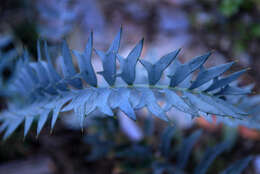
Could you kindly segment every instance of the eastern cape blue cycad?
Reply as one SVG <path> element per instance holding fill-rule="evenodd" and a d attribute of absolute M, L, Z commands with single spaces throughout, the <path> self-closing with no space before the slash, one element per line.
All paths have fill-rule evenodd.
<path fill-rule="evenodd" d="M 191 115 L 193 117 L 202 116 L 208 119 L 211 115 L 215 115 L 222 120 L 249 125 L 250 123 L 250 115 L 227 100 L 223 99 L 223 96 L 232 95 L 245 95 L 251 92 L 237 87 L 233 87 L 229 84 L 238 78 L 245 70 L 239 71 L 225 77 L 219 77 L 235 63 L 233 62 L 205 69 L 204 65 L 211 54 L 210 52 L 194 58 L 182 65 L 178 59 L 180 48 L 163 56 L 154 64 L 140 59 L 144 42 L 142 38 L 128 55 L 125 59 L 119 53 L 120 44 L 122 33 L 122 27 L 107 51 L 101 51 L 93 48 L 93 34 L 91 33 L 83 53 L 73 50 L 72 53 L 66 41 L 62 42 L 61 56 L 62 54 L 61 66 L 62 74 L 57 71 L 48 50 L 48 46 L 46 42 L 41 46 L 40 40 L 37 44 L 38 56 L 37 62 L 33 62 L 29 61 L 29 55 L 26 50 L 19 61 L 18 72 L 12 84 L 12 93 L 17 94 L 21 102 L 10 100 L 8 104 L 8 109 L 2 112 L 0 118 L 2 123 L 0 127 L 0 132 L 4 132 L 4 139 L 10 136 L 18 126 L 24 123 L 24 136 L 26 136 L 34 120 L 37 120 L 37 136 L 50 116 L 52 130 L 61 112 L 74 110 L 76 116 L 80 121 L 80 126 L 83 127 L 84 119 L 94 112 L 97 111 L 108 116 L 114 116 L 116 110 L 120 110 L 132 119 L 136 119 L 135 110 L 145 108 L 156 117 L 166 121 L 172 121 L 166 112 L 174 108 Z M 147 72 L 148 81 L 141 84 L 134 83 L 138 70 L 135 66 L 139 61 Z M 103 66 L 103 71 L 95 73 L 95 68 L 91 62 L 93 51 L 98 55 L 102 62 Z M 170 82 L 168 86 L 157 85 L 163 74 L 169 78 Z M 98 86 L 96 74 L 102 75 L 108 86 Z M 168 68 L 170 64 L 177 64 L 173 74 L 164 74 L 164 71 Z M 195 76 L 195 71 L 200 71 L 194 81 L 190 81 L 183 87 L 182 83 L 193 75 Z M 72 54 L 76 57 L 80 73 L 78 72 L 72 61 Z M 117 78 L 121 78 L 125 83 L 124 85 L 116 85 Z M 118 59 L 120 66 L 121 72 L 117 72 L 116 63 Z M 254 127 L 258 128 L 260 124 L 254 124 Z"/>

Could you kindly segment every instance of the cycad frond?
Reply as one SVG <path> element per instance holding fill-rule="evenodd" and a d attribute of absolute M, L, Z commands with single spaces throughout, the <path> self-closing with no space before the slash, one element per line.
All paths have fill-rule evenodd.
<path fill-rule="evenodd" d="M 140 59 L 139 60 L 143 46 L 143 39 L 136 45 L 126 58 L 119 55 L 119 50 L 122 31 L 121 28 L 107 52 L 97 50 L 93 48 L 93 34 L 91 33 L 83 54 L 73 50 L 73 53 L 77 59 L 80 72 L 77 72 L 73 64 L 71 52 L 65 40 L 62 44 L 62 58 L 61 65 L 63 76 L 57 72 L 52 62 L 46 41 L 43 46 L 44 54 L 41 53 L 41 49 L 40 42 L 38 42 L 38 62 L 29 62 L 28 54 L 26 50 L 20 63 L 17 76 L 12 86 L 12 92 L 18 94 L 25 103 L 19 106 L 9 101 L 9 109 L 1 113 L 0 119 L 3 123 L 0 127 L 0 132 L 5 131 L 4 138 L 10 136 L 13 132 L 21 123 L 25 122 L 24 136 L 26 136 L 32 124 L 33 120 L 38 120 L 37 136 L 51 114 L 52 119 L 51 126 L 52 130 L 60 112 L 74 110 L 75 116 L 79 118 L 82 127 L 84 120 L 88 115 L 97 110 L 106 115 L 110 116 L 114 116 L 113 109 L 119 109 L 132 119 L 136 119 L 135 110 L 146 107 L 152 114 L 163 120 L 170 121 L 166 113 L 172 107 L 189 114 L 193 116 L 203 116 L 208 119 L 208 115 L 215 115 L 225 121 L 248 125 L 250 124 L 250 116 L 238 107 L 222 99 L 224 96 L 232 94 L 245 94 L 244 90 L 231 87 L 230 83 L 238 78 L 245 70 L 234 73 L 226 77 L 219 78 L 223 73 L 229 69 L 234 62 L 216 66 L 208 69 L 203 66 L 212 53 L 207 53 L 201 56 L 196 57 L 184 64 L 179 63 L 178 59 L 179 49 L 164 56 L 154 64 Z M 92 65 L 91 60 L 93 49 L 101 59 L 103 64 L 103 71 L 97 73 L 103 76 L 109 87 L 98 87 L 96 74 Z M 148 75 L 148 84 L 134 84 L 136 73 L 135 67 L 138 61 L 142 64 L 147 71 Z M 164 71 L 171 63 L 176 63 L 176 69 L 174 74 L 166 74 L 170 79 L 169 86 L 163 86 L 157 85 Z M 196 79 L 188 87 L 180 87 L 180 84 L 191 75 L 193 75 L 196 70 L 200 70 Z M 115 85 L 117 77 L 121 77 L 126 84 L 122 86 Z M 123 71 L 117 75 L 116 62 L 118 58 Z M 159 99 L 165 102 L 164 106 L 159 105 L 158 101 Z M 46 61 L 42 60 L 42 57 L 46 57 Z M 89 85 L 84 86 L 83 81 Z M 259 123 L 254 125 L 259 128 Z"/>

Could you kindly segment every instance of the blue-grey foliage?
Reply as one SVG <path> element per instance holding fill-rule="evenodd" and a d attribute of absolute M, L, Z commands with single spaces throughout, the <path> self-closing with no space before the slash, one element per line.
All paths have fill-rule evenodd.
<path fill-rule="evenodd" d="M 149 85 L 154 85 L 159 81 L 161 77 L 163 72 L 177 56 L 180 51 L 180 49 L 177 50 L 166 55 L 159 59 L 155 64 L 151 64 L 150 62 L 144 60 L 140 60 L 140 61 L 147 71 L 148 73 Z"/>
<path fill-rule="evenodd" d="M 211 86 L 205 90 L 206 92 L 214 90 L 219 88 L 224 87 L 230 83 L 238 78 L 242 74 L 247 70 L 245 69 L 240 71 L 239 71 L 232 74 L 226 77 L 219 79 L 217 78 L 219 77 L 215 77 L 213 82 Z"/>
<path fill-rule="evenodd" d="M 135 69 L 137 62 L 139 59 L 141 55 L 144 40 L 142 39 L 136 46 L 129 54 L 126 59 L 125 59 L 119 55 L 117 55 L 118 58 L 122 67 L 122 73 L 120 75 L 125 82 L 129 85 L 132 85 L 134 83 L 136 70 Z"/>
<path fill-rule="evenodd" d="M 241 174 L 246 167 L 247 167 L 249 163 L 252 159 L 253 157 L 251 156 L 249 156 L 243 159 L 239 160 L 238 160 L 232 164 L 226 169 L 222 172 L 220 173 L 223 174 Z"/>
<path fill-rule="evenodd" d="M 91 152 L 87 156 L 87 161 L 93 161 L 105 159 L 119 159 L 120 163 L 125 163 L 133 167 L 133 170 L 137 172 L 139 168 L 138 166 L 142 166 L 142 172 L 145 173 L 161 174 L 166 173 L 182 174 L 187 173 L 198 173 L 202 174 L 211 172 L 225 174 L 240 174 L 245 170 L 253 157 L 252 155 L 230 163 L 229 159 L 225 159 L 225 155 L 220 155 L 225 152 L 230 153 L 233 147 L 229 138 L 225 138 L 218 143 L 209 147 L 212 141 L 198 141 L 207 133 L 199 129 L 188 135 L 184 135 L 183 131 L 179 131 L 177 127 L 173 126 L 167 126 L 158 137 L 157 132 L 152 133 L 152 128 L 155 124 L 152 117 L 148 117 L 144 120 L 149 126 L 142 127 L 144 132 L 149 132 L 141 142 L 131 142 L 126 140 L 122 143 L 121 141 L 117 141 L 122 135 L 119 129 L 120 127 L 117 120 L 112 118 L 102 119 L 93 119 L 89 126 L 94 127 L 96 131 L 93 132 L 84 136 L 84 140 L 91 148 Z M 217 158 L 219 159 L 226 165 L 222 167 L 213 165 Z M 154 138 L 153 141 L 150 141 L 151 136 Z M 202 147 L 206 146 L 206 151 Z"/>
<path fill-rule="evenodd" d="M 88 84 L 92 86 L 97 87 L 97 79 L 96 75 L 94 71 L 94 69 L 91 63 L 91 59 L 93 47 L 93 32 L 91 32 L 86 46 L 85 51 L 82 55 L 78 52 L 76 51 L 73 52 L 77 59 L 80 71 L 79 76 L 80 77 L 85 80 Z"/>
<path fill-rule="evenodd" d="M 96 52 L 101 59 L 103 64 L 103 71 L 97 73 L 101 74 L 109 85 L 112 86 L 115 84 L 116 78 L 116 58 L 118 50 L 119 50 L 121 38 L 122 32 L 122 28 L 120 28 L 120 30 L 116 36 L 112 44 L 108 50 L 109 51 L 103 52 L 104 51 L 99 51 L 95 49 Z"/>
<path fill-rule="evenodd" d="M 202 132 L 203 131 L 200 130 L 196 131 L 190 135 L 190 136 L 183 140 L 180 150 L 178 152 L 178 159 L 177 164 L 179 168 L 185 168 L 186 164 L 187 164 L 188 160 L 189 157 L 193 147 L 199 139 L 202 133 Z"/>
<path fill-rule="evenodd" d="M 229 69 L 234 63 L 235 62 L 231 62 L 231 63 L 224 64 L 213 67 L 206 70 L 206 69 L 202 66 L 198 75 L 195 81 L 194 81 L 189 89 L 193 89 L 198 87 L 215 78 L 219 76 Z"/>
<path fill-rule="evenodd" d="M 195 168 L 194 173 L 195 174 L 205 174 L 213 161 L 214 161 L 217 156 L 218 156 L 230 147 L 230 142 L 226 141 L 223 142 L 213 147 L 208 148 L 208 149 L 205 153 L 203 157 L 197 167 Z"/>
<path fill-rule="evenodd" d="M 119 109 L 132 119 L 136 119 L 135 109 L 140 109 L 145 107 L 152 114 L 157 117 L 166 121 L 170 121 L 166 112 L 174 108 L 193 116 L 191 117 L 201 116 L 216 115 L 219 121 L 235 124 L 242 124 L 256 128 L 259 128 L 259 121 L 255 122 L 243 108 L 236 107 L 237 103 L 231 102 L 225 99 L 226 96 L 233 96 L 249 94 L 250 90 L 240 88 L 231 85 L 231 82 L 237 79 L 245 70 L 239 71 L 225 77 L 219 77 L 235 63 L 232 62 L 207 69 L 203 68 L 205 63 L 211 54 L 210 52 L 192 59 L 186 63 L 182 64 L 176 59 L 181 49 L 168 53 L 153 64 L 140 58 L 143 46 L 143 39 L 141 39 L 125 59 L 119 53 L 122 31 L 121 27 L 109 49 L 106 51 L 100 51 L 93 48 L 93 35 L 91 32 L 83 54 L 73 50 L 79 69 L 79 73 L 73 63 L 71 51 L 65 40 L 61 46 L 61 70 L 62 74 L 55 68 L 53 59 L 50 55 L 46 40 L 43 45 L 38 40 L 37 47 L 38 53 L 37 62 L 30 61 L 30 56 L 26 50 L 18 62 L 18 71 L 12 83 L 12 92 L 18 96 L 21 102 L 9 100 L 8 105 L 8 110 L 2 111 L 0 118 L 1 123 L 0 132 L 5 132 L 4 139 L 12 134 L 19 125 L 25 123 L 24 135 L 26 136 L 34 120 L 38 122 L 37 135 L 40 133 L 48 118 L 51 118 L 51 128 L 53 129 L 56 122 L 61 112 L 73 110 L 80 123 L 82 128 L 84 119 L 92 113 L 98 111 L 108 116 L 114 116 L 114 110 Z M 139 61 L 142 64 L 148 73 L 148 80 L 147 84 L 134 84 L 136 73 L 136 65 Z M 170 82 L 168 86 L 161 86 L 157 84 L 166 69 L 171 63 L 175 64 L 175 69 L 173 74 L 164 74 L 170 78 Z M 103 71 L 96 73 L 91 62 L 93 49 L 101 59 L 103 66 Z M 98 87 L 96 74 L 102 75 L 109 86 Z M 119 75 L 127 84 L 123 86 L 115 86 L 115 82 Z M 200 71 L 195 79 L 192 83 L 186 82 L 198 69 Z M 119 60 L 121 72 L 117 73 L 116 61 Z M 206 90 L 200 87 L 208 84 Z M 180 84 L 185 82 L 185 86 Z M 159 103 L 159 99 L 164 104 Z M 255 124 L 250 124 L 253 120 Z"/>
<path fill-rule="evenodd" d="M 165 157 L 169 157 L 171 155 L 170 152 L 172 152 L 171 149 L 171 142 L 173 138 L 176 131 L 174 127 L 170 126 L 166 128 L 165 128 L 162 134 L 161 139 L 160 149 L 163 156 Z"/>
<path fill-rule="evenodd" d="M 194 58 L 188 62 L 184 64 L 180 64 L 177 68 L 174 74 L 173 75 L 169 75 L 170 80 L 171 79 L 169 87 L 175 87 L 183 81 L 192 73 L 202 66 L 204 64 L 211 54 L 212 53 L 206 53 L 205 55 L 199 56 Z"/>
<path fill-rule="evenodd" d="M 179 174 L 185 173 L 187 163 L 191 162 L 190 161 L 191 155 L 195 145 L 198 141 L 202 134 L 202 130 L 197 130 L 187 137 L 184 137 L 180 144 L 180 148 L 176 150 L 172 144 L 173 140 L 176 136 L 176 127 L 167 127 L 163 132 L 161 139 L 160 153 L 167 159 L 162 162 L 154 161 L 154 173 L 162 173 L 166 172 L 175 173 L 181 173 Z M 229 140 L 225 140 L 220 143 L 212 147 L 208 147 L 208 148 L 203 154 L 201 159 L 193 171 L 194 174 L 205 174 L 212 165 L 215 159 L 219 156 L 226 151 L 230 150 L 232 147 Z M 223 170 L 221 174 L 239 174 L 243 172 L 253 157 L 251 156 L 246 157 L 246 158 L 236 161 Z M 171 160 L 175 155 L 175 150 L 177 153 L 177 163 L 173 163 Z"/>

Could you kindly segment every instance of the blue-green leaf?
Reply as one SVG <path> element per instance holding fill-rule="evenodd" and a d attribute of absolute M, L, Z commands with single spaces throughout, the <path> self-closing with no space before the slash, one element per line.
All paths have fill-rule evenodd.
<path fill-rule="evenodd" d="M 242 116 L 242 118 L 245 118 L 245 116 L 248 116 L 248 113 L 244 111 L 242 110 L 244 109 L 241 109 L 232 104 L 227 101 L 220 99 L 216 97 L 213 97 L 214 100 L 220 104 L 227 106 L 229 108 L 234 112 Z"/>
<path fill-rule="evenodd" d="M 0 133 L 1 133 L 6 130 L 6 129 L 8 126 L 8 122 L 7 121 L 3 122 L 0 126 Z"/>
<path fill-rule="evenodd" d="M 186 63 L 181 65 L 178 67 L 173 75 L 171 75 L 167 76 L 171 79 L 169 87 L 175 87 L 179 84 L 185 79 L 192 73 L 199 68 L 204 64 L 211 54 L 211 52 L 209 52 L 204 55 L 193 58 L 193 59 Z"/>
<path fill-rule="evenodd" d="M 47 71 L 43 65 L 44 62 L 40 61 L 38 61 L 35 67 L 35 70 L 37 74 L 38 80 L 39 78 L 40 86 L 43 87 L 47 87 L 48 83 L 49 85 L 49 80 Z"/>
<path fill-rule="evenodd" d="M 118 52 L 120 45 L 122 31 L 122 27 L 121 26 L 120 30 L 116 36 L 112 44 L 106 53 L 99 51 L 95 49 L 96 54 L 101 58 L 103 66 L 103 70 L 102 72 L 98 72 L 98 74 L 101 74 L 109 85 L 112 86 L 115 84 L 116 78 L 116 56 Z"/>
<path fill-rule="evenodd" d="M 245 70 L 238 71 L 224 78 L 220 79 L 215 79 L 210 87 L 205 90 L 205 92 L 211 91 L 225 86 L 229 84 L 230 83 L 235 80 L 245 72 L 247 71 L 247 69 L 243 69 Z"/>
<path fill-rule="evenodd" d="M 205 153 L 202 159 L 196 168 L 195 167 L 194 174 L 205 174 L 207 171 L 209 167 L 215 159 L 215 158 L 226 150 L 230 147 L 228 141 L 225 141 L 213 147 L 209 148 L 208 149 Z"/>
<path fill-rule="evenodd" d="M 23 70 L 25 69 L 22 69 L 19 79 L 22 85 L 30 92 L 33 92 L 31 91 L 35 88 L 35 84 L 32 80 L 29 74 L 25 71 Z"/>
<path fill-rule="evenodd" d="M 169 157 L 171 153 L 170 154 L 171 150 L 171 142 L 176 132 L 176 131 L 175 127 L 169 126 L 166 128 L 165 128 L 161 136 L 160 150 L 163 156 L 165 157 Z"/>
<path fill-rule="evenodd" d="M 143 46 L 143 39 L 142 39 L 129 54 L 126 59 L 124 59 L 119 55 L 117 56 L 120 61 L 120 63 L 122 67 L 122 73 L 120 75 L 125 82 L 129 85 L 132 85 L 135 79 L 136 67 L 137 62 L 141 54 Z"/>
<path fill-rule="evenodd" d="M 30 63 L 25 63 L 24 66 L 24 72 L 27 76 L 28 80 L 30 80 L 33 86 L 36 86 L 39 82 L 36 74 L 34 70 L 29 64 Z"/>
<path fill-rule="evenodd" d="M 194 81 L 189 89 L 193 89 L 198 87 L 215 78 L 218 77 L 228 70 L 234 63 L 235 62 L 231 62 L 229 63 L 220 65 L 210 68 L 206 70 L 203 68 L 202 68 L 197 77 L 195 81 Z"/>
<path fill-rule="evenodd" d="M 142 96 L 141 97 L 142 102 L 141 100 L 139 103 L 140 106 L 136 106 L 136 108 L 139 108 L 145 106 L 148 110 L 149 111 L 157 117 L 163 120 L 168 121 L 168 117 L 166 115 L 164 111 L 159 105 L 157 102 L 157 100 L 152 90 L 151 89 L 141 88 L 137 89 L 140 91 Z"/>
<path fill-rule="evenodd" d="M 222 172 L 220 173 L 223 174 L 241 174 L 248 165 L 250 161 L 251 161 L 253 157 L 251 156 L 249 156 L 245 158 L 237 161 L 231 165 L 226 169 Z"/>
<path fill-rule="evenodd" d="M 149 86 L 150 85 L 154 85 L 159 81 L 161 77 L 163 72 L 177 56 L 180 51 L 180 49 L 178 49 L 162 57 L 154 64 L 152 64 L 144 60 L 139 60 L 141 63 L 145 68 L 148 73 Z"/>
<path fill-rule="evenodd" d="M 92 94 L 92 91 L 87 89 L 86 90 L 79 92 L 77 96 L 75 97 L 74 98 L 72 102 L 71 102 L 73 105 L 74 112 L 76 115 L 79 121 L 81 129 L 83 129 L 83 125 L 86 113 L 86 105 L 89 99 Z"/>
<path fill-rule="evenodd" d="M 190 155 L 192 149 L 196 143 L 199 139 L 202 133 L 202 131 L 200 130 L 198 130 L 194 132 L 182 142 L 181 148 L 178 151 L 178 155 L 177 164 L 179 168 L 185 168 L 187 162 Z"/>
<path fill-rule="evenodd" d="M 71 54 L 68 46 L 67 42 L 64 40 L 62 44 L 62 50 L 63 62 L 65 66 L 64 66 L 62 70 L 65 77 L 65 78 L 67 77 L 71 77 L 75 75 L 76 73 L 76 71 L 73 65 Z"/>
<path fill-rule="evenodd" d="M 52 116 L 51 125 L 51 131 L 53 131 L 55 124 L 57 120 L 62 107 L 70 100 L 71 100 L 72 96 L 73 95 L 69 95 L 62 99 L 59 99 L 55 105 L 55 109 L 54 107 Z"/>
<path fill-rule="evenodd" d="M 130 102 L 132 107 L 135 109 L 139 109 L 145 106 L 144 100 L 142 99 L 143 97 L 142 93 L 138 89 L 132 88 L 134 89 L 131 89 L 130 97 L 129 98 L 129 102 Z"/>
<path fill-rule="evenodd" d="M 44 41 L 44 49 L 45 55 L 47 59 L 48 65 L 47 63 L 48 67 L 47 65 L 48 68 L 49 78 L 50 79 L 52 84 L 56 84 L 52 86 L 54 86 L 58 88 L 60 90 L 65 91 L 67 90 L 67 86 L 63 83 L 59 83 L 61 82 L 61 78 L 60 76 L 55 69 L 50 56 L 47 43 L 48 42 Z"/>
<path fill-rule="evenodd" d="M 196 95 L 189 92 L 184 92 L 183 94 L 185 95 L 190 102 L 190 103 L 201 111 L 208 114 L 220 115 L 224 116 L 226 114 L 221 110 L 220 110 L 213 105 L 210 104 L 206 102 L 201 99 Z"/>
<path fill-rule="evenodd" d="M 85 94 L 80 96 L 79 95 L 78 101 L 79 99 L 80 103 L 77 102 L 77 104 L 74 108 L 74 111 L 79 121 L 81 129 L 83 129 L 83 126 L 85 125 L 83 125 L 85 117 L 85 104 L 90 96 L 92 94 Z"/>
<path fill-rule="evenodd" d="M 144 125 L 143 130 L 146 136 L 152 136 L 155 130 L 155 126 L 154 119 L 152 116 L 149 116 L 145 118 L 145 122 Z"/>
<path fill-rule="evenodd" d="M 195 113 L 189 106 L 189 105 L 184 102 L 184 100 L 173 91 L 168 89 L 164 89 L 163 91 L 165 92 L 166 102 L 167 100 L 166 104 L 164 108 L 165 111 L 167 111 L 173 107 L 183 112 L 188 113 L 194 115 Z"/>
<path fill-rule="evenodd" d="M 123 112 L 129 117 L 134 120 L 136 120 L 136 116 L 134 111 L 131 105 L 130 106 L 129 98 L 130 94 L 130 90 L 126 88 L 121 88 L 117 89 L 114 89 L 109 98 L 109 102 L 112 109 L 118 108 Z"/>
<path fill-rule="evenodd" d="M 98 110 L 102 113 L 107 115 L 112 116 L 114 115 L 109 105 L 108 100 L 111 93 L 111 90 L 110 90 L 106 88 L 100 88 L 96 89 L 92 89 L 93 91 L 91 95 L 86 103 L 85 107 L 85 114 L 87 115 L 91 113 L 92 112 L 97 109 Z"/>
<path fill-rule="evenodd" d="M 32 116 L 25 116 L 25 120 L 24 131 L 24 137 L 26 137 L 28 133 L 28 131 L 29 131 L 34 119 L 34 117 Z"/>
<path fill-rule="evenodd" d="M 73 51 L 73 52 L 77 59 L 80 70 L 80 72 L 79 76 L 83 78 L 89 85 L 96 87 L 97 85 L 97 80 L 95 72 L 93 67 L 91 63 L 92 52 L 93 46 L 93 34 L 92 31 L 89 37 L 88 42 L 86 46 L 84 54 L 82 55 L 78 52 L 77 51 Z"/>
<path fill-rule="evenodd" d="M 217 108 L 219 111 L 224 113 L 223 117 L 224 116 L 228 116 L 240 119 L 243 119 L 246 114 L 246 113 L 238 109 L 234 106 L 232 104 L 228 103 L 223 100 L 213 96 L 210 96 L 202 94 L 198 94 L 197 97 L 198 97 L 202 100 L 210 105 L 211 105 Z"/>
<path fill-rule="evenodd" d="M 75 69 L 73 65 L 72 58 L 67 42 L 64 40 L 62 44 L 62 61 L 61 66 L 62 64 L 62 70 L 66 80 L 68 80 L 69 83 L 76 88 L 80 89 L 82 88 L 82 84 L 80 80 L 80 79 L 77 78 L 71 79 L 77 74 Z"/>
<path fill-rule="evenodd" d="M 71 97 L 72 97 L 70 102 L 62 109 L 62 112 L 65 112 L 73 110 L 74 106 L 75 108 L 75 103 L 78 102 L 78 97 L 82 94 L 79 92 L 74 92 L 76 93 L 71 93 Z"/>
<path fill-rule="evenodd" d="M 110 52 L 106 54 L 105 57 L 104 56 L 102 60 L 103 66 L 103 70 L 102 72 L 98 72 L 98 74 L 101 74 L 109 85 L 112 86 L 115 84 L 116 78 L 116 54 L 114 52 Z M 99 53 L 98 53 L 99 55 L 101 54 Z"/>
<path fill-rule="evenodd" d="M 61 79 L 60 75 L 59 75 L 55 69 L 50 56 L 47 43 L 48 42 L 44 41 L 44 47 L 45 55 L 47 59 L 48 65 L 48 69 L 50 74 L 50 78 L 54 83 L 55 81 L 55 83 L 60 81 Z"/>
<path fill-rule="evenodd" d="M 175 59 L 181 50 L 182 49 L 178 49 L 174 51 L 166 55 L 165 55 L 158 60 L 155 64 L 155 71 L 159 73 L 163 72 Z"/>
<path fill-rule="evenodd" d="M 120 29 L 115 38 L 112 44 L 108 50 L 107 53 L 108 53 L 112 52 L 117 53 L 120 47 L 121 38 L 122 32 L 122 27 L 120 27 Z"/>
<path fill-rule="evenodd" d="M 233 86 L 227 85 L 218 92 L 213 95 L 219 96 L 232 95 L 243 95 L 250 94 L 251 92 L 251 90 L 250 89 L 246 89 L 245 87 L 245 89 Z"/>
<path fill-rule="evenodd" d="M 41 114 L 40 113 L 39 118 L 37 126 L 37 135 L 38 137 L 40 133 L 48 118 L 48 117 L 50 110 L 48 109 L 44 109 L 46 110 L 43 110 Z"/>
<path fill-rule="evenodd" d="M 18 127 L 23 121 L 23 118 L 11 118 L 9 124 L 8 122 L 8 126 L 3 136 L 3 140 L 6 140 Z"/>

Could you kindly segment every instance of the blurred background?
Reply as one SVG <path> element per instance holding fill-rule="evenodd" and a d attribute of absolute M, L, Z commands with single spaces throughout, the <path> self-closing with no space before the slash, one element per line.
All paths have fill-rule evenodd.
<path fill-rule="evenodd" d="M 101 50 L 107 49 L 122 24 L 123 28 L 123 35 L 120 53 L 125 56 L 143 36 L 145 40 L 144 49 L 141 57 L 153 61 L 173 50 L 181 48 L 180 58 L 182 62 L 212 50 L 215 52 L 208 61 L 206 66 L 211 66 L 236 60 L 238 61 L 231 71 L 249 67 L 252 68 L 241 78 L 240 85 L 255 84 L 254 91 L 259 94 L 260 88 L 260 0 L 135 0 L 39 0 L 35 1 L 25 0 L 6 0 L 0 3 L 0 40 L 1 56 L 11 57 L 13 62 L 25 47 L 36 61 L 36 43 L 38 39 L 47 40 L 53 51 L 59 49 L 59 45 L 63 39 L 67 40 L 71 49 L 83 51 L 90 31 L 94 31 L 94 47 Z M 153 158 L 165 160 L 155 148 L 159 138 L 167 124 L 158 120 L 153 120 L 148 126 L 155 128 L 144 129 L 148 118 L 142 118 L 135 123 L 128 120 L 94 120 L 95 124 L 90 124 L 83 135 L 72 123 L 71 119 L 65 119 L 57 124 L 53 135 L 49 135 L 49 130 L 47 126 L 37 140 L 33 131 L 26 140 L 22 141 L 22 128 L 6 142 L 0 144 L 0 174 L 52 174 L 111 173 L 115 174 L 132 173 L 152 173 Z M 187 166 L 186 173 L 192 170 L 201 157 L 200 153 L 204 152 L 203 147 L 216 144 L 225 137 L 235 138 L 232 150 L 216 160 L 208 173 L 218 173 L 219 169 L 227 162 L 233 161 L 237 158 L 252 154 L 255 156 L 245 173 L 260 173 L 260 134 L 256 131 L 241 127 L 236 129 L 214 124 L 201 119 L 192 122 L 180 113 L 175 112 L 178 129 L 178 137 L 183 137 L 200 128 L 204 129 L 202 137 L 192 153 L 191 164 Z M 135 162 L 117 154 L 125 148 L 130 150 L 132 146 L 137 147 L 137 157 L 149 152 L 142 147 L 149 147 L 153 156 Z M 12 66 L 6 66 L 0 59 L 1 73 L 1 88 L 7 83 L 12 74 Z M 102 68 L 99 60 L 94 54 L 94 67 L 97 72 Z M 1 95 L 1 109 L 5 108 L 5 97 Z M 169 144 L 174 146 L 178 141 L 174 139 Z M 167 158 L 169 163 L 175 159 Z M 142 76 L 144 72 L 139 72 L 138 76 Z M 133 127 L 123 128 L 127 125 Z M 105 134 L 111 130 L 111 134 Z"/>

